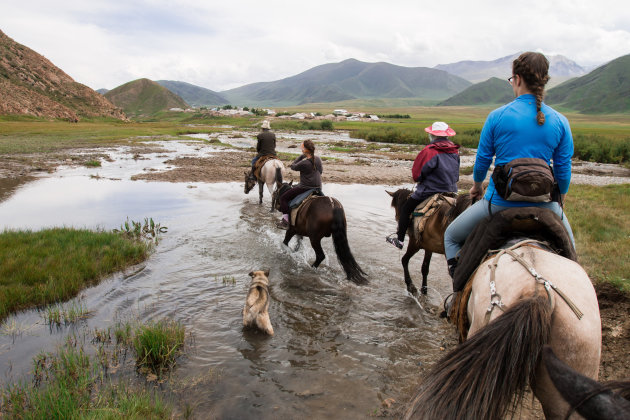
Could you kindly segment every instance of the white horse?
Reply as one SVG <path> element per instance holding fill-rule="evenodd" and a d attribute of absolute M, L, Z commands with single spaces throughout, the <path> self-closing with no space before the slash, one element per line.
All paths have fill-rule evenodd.
<path fill-rule="evenodd" d="M 259 188 L 259 204 L 262 204 L 263 194 L 263 186 L 266 184 L 270 194 L 273 194 L 274 186 L 278 187 L 282 185 L 284 172 L 285 168 L 281 160 L 275 158 L 267 160 L 261 169 L 260 176 L 257 180 L 249 177 L 249 172 L 245 171 L 245 183 L 244 190 L 245 194 L 249 193 L 258 182 Z M 270 211 L 273 211 L 273 204 Z"/>
<path fill-rule="evenodd" d="M 540 402 L 547 419 L 562 419 L 570 407 L 555 388 L 541 359 L 542 347 L 548 343 L 561 360 L 581 374 L 594 379 L 598 376 L 601 351 L 601 324 L 597 298 L 591 281 L 580 265 L 571 260 L 537 247 L 524 240 L 480 264 L 472 279 L 472 288 L 466 310 L 470 324 L 467 334 L 467 339 L 437 363 L 426 377 L 406 414 L 406 418 L 499 419 L 517 411 L 528 384 Z"/>

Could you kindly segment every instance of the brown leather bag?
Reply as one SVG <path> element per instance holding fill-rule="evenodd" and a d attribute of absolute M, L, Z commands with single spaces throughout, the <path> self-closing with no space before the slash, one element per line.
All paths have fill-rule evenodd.
<path fill-rule="evenodd" d="M 496 190 L 505 200 L 512 201 L 545 202 L 552 201 L 552 197 L 555 181 L 552 168 L 544 160 L 537 158 L 517 158 L 504 165 L 499 165 L 495 167 L 492 177 Z"/>

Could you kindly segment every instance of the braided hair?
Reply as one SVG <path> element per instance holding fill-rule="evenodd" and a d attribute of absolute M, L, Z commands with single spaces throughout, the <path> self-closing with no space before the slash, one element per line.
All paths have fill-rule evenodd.
<path fill-rule="evenodd" d="M 549 66 L 549 62 L 543 54 L 534 52 L 525 52 L 513 61 L 513 74 L 522 77 L 526 85 L 532 92 L 536 98 L 537 121 L 538 125 L 543 125 L 545 121 L 545 116 L 541 109 L 541 105 L 543 100 L 545 84 L 551 79 L 548 74 Z"/>
<path fill-rule="evenodd" d="M 305 140 L 303 143 L 304 148 L 308 150 L 311 155 L 309 159 L 313 165 L 313 169 L 316 169 L 315 160 L 315 146 L 312 140 Z"/>

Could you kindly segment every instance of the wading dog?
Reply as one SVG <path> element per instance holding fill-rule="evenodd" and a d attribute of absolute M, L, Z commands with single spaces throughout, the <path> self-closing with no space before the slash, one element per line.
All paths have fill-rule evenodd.
<path fill-rule="evenodd" d="M 274 334 L 273 328 L 271 324 L 268 312 L 269 300 L 269 292 L 268 290 L 269 282 L 268 278 L 269 270 L 263 271 L 253 271 L 248 274 L 252 279 L 243 311 L 243 325 L 246 327 L 256 327 L 270 335 Z"/>

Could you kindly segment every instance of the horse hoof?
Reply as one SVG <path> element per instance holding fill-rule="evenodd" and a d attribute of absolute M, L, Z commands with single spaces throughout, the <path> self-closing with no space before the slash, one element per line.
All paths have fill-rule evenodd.
<path fill-rule="evenodd" d="M 427 295 L 428 288 L 426 287 L 422 287 L 421 289 L 421 293 L 424 295 Z"/>
<path fill-rule="evenodd" d="M 413 296 L 417 298 L 418 296 L 418 292 L 415 286 L 411 285 L 411 286 L 407 288 L 408 292 Z"/>

